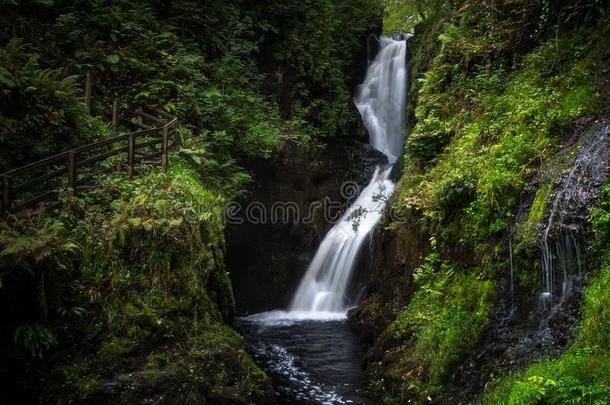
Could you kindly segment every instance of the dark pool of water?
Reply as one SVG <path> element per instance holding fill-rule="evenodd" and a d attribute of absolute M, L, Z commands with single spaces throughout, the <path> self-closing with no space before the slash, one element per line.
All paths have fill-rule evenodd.
<path fill-rule="evenodd" d="M 263 314 L 241 319 L 242 327 L 255 361 L 264 368 L 273 381 L 279 404 L 372 404 L 362 393 L 362 375 L 361 364 L 363 349 L 357 337 L 346 323 L 345 319 L 332 318 L 324 320 L 283 318 L 270 312 L 271 316 Z"/>

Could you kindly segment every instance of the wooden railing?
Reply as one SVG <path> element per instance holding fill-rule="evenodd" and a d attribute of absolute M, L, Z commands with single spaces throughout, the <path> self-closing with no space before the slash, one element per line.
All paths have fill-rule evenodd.
<path fill-rule="evenodd" d="M 164 111 L 150 107 L 141 107 L 135 110 L 136 120 L 127 122 L 137 130 L 69 150 L 27 165 L 10 170 L 0 175 L 1 199 L 1 213 L 16 212 L 25 209 L 57 203 L 59 192 L 66 189 L 74 195 L 94 187 L 99 177 L 110 172 L 124 170 L 131 179 L 134 175 L 138 164 L 160 165 L 165 172 L 168 166 L 168 152 L 171 146 L 176 143 L 175 130 L 178 122 L 177 118 Z M 116 129 L 116 106 L 113 110 L 113 129 Z"/>

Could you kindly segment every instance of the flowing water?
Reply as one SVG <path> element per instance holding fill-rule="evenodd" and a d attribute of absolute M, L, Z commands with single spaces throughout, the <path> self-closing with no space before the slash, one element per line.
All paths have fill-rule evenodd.
<path fill-rule="evenodd" d="M 406 42 L 381 37 L 379 54 L 369 66 L 364 83 L 359 87 L 354 101 L 368 131 L 371 146 L 387 155 L 390 164 L 378 167 L 370 182 L 323 239 L 299 286 L 287 311 L 271 311 L 242 318 L 242 322 L 255 359 L 262 364 L 273 378 L 280 403 L 301 404 L 323 404 L 368 403 L 360 390 L 362 377 L 361 372 L 362 347 L 346 323 L 348 309 L 355 304 L 355 298 L 348 295 L 349 286 L 364 246 L 381 217 L 383 209 L 394 188 L 394 184 L 389 178 L 390 172 L 402 149 L 405 125 L 407 82 Z"/>
<path fill-rule="evenodd" d="M 561 309 L 566 299 L 571 293 L 574 285 L 579 283 L 584 265 L 582 257 L 583 224 L 597 189 L 606 176 L 609 126 L 601 122 L 587 131 L 573 148 L 565 150 L 564 154 L 572 151 L 575 155 L 571 162 L 569 171 L 559 179 L 557 191 L 551 201 L 548 218 L 543 232 L 541 257 L 543 290 L 540 297 L 542 308 L 546 315 L 543 319 L 542 326 L 547 327 L 548 319 Z"/>
<path fill-rule="evenodd" d="M 290 307 L 290 311 L 331 312 L 345 312 L 349 303 L 349 298 L 346 293 L 352 273 L 358 261 L 361 248 L 371 231 L 380 219 L 384 202 L 393 191 L 394 185 L 388 178 L 391 166 L 383 168 L 377 168 L 370 183 L 360 194 L 356 200 L 346 211 L 336 225 L 332 227 L 321 243 L 308 269 L 297 290 Z"/>

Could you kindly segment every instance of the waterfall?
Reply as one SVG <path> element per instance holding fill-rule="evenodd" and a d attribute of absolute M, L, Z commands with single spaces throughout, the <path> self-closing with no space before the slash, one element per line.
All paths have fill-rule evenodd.
<path fill-rule="evenodd" d="M 346 294 L 352 274 L 357 266 L 360 253 L 363 245 L 380 219 L 385 204 L 395 186 L 388 176 L 402 149 L 405 126 L 407 81 L 406 42 L 383 37 L 380 40 L 380 49 L 375 59 L 369 66 L 364 83 L 358 87 L 354 101 L 369 133 L 369 142 L 371 146 L 387 155 L 390 165 L 378 167 L 370 182 L 340 219 L 324 237 L 297 290 L 290 306 L 290 312 L 323 313 L 334 313 L 345 312 L 350 303 Z"/>
<path fill-rule="evenodd" d="M 406 58 L 406 41 L 396 41 L 382 36 L 380 40 L 380 49 L 376 58 L 369 67 L 364 83 L 358 87 L 355 103 L 362 117 L 365 126 L 369 133 L 369 142 L 371 146 L 387 155 L 390 163 L 394 163 L 402 150 L 406 116 L 407 71 Z"/>
<path fill-rule="evenodd" d="M 583 265 L 581 257 L 582 249 L 582 224 L 599 185 L 605 179 L 607 167 L 608 139 L 610 128 L 607 124 L 594 125 L 583 136 L 580 143 L 575 145 L 576 149 L 569 172 L 560 181 L 558 190 L 552 200 L 548 217 L 542 236 L 541 257 L 543 290 L 540 296 L 542 307 L 546 315 L 542 322 L 545 327 L 549 318 L 562 307 L 565 299 L 571 292 L 574 282 L 580 278 Z M 570 153 L 569 148 L 563 153 Z"/>

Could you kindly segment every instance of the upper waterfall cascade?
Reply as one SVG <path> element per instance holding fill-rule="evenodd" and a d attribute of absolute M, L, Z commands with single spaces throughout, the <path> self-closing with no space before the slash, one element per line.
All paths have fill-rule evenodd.
<path fill-rule="evenodd" d="M 385 203 L 394 190 L 394 184 L 389 178 L 390 172 L 402 149 L 405 127 L 407 88 L 406 42 L 384 37 L 380 38 L 380 49 L 375 59 L 369 66 L 364 83 L 358 87 L 354 101 L 361 114 L 365 126 L 369 133 L 369 141 L 371 146 L 387 155 L 390 165 L 378 167 L 369 184 L 363 190 L 337 223 L 331 229 L 322 241 L 293 298 L 290 308 L 291 314 L 315 313 L 324 314 L 345 312 L 350 304 L 347 292 L 353 272 L 357 266 L 360 252 L 363 245 L 380 219 Z M 354 227 L 354 214 L 358 214 L 358 224 Z"/>
<path fill-rule="evenodd" d="M 382 36 L 380 40 L 380 49 L 376 58 L 369 67 L 364 83 L 358 87 L 356 96 L 354 101 L 362 117 L 363 122 L 369 133 L 369 142 L 371 146 L 387 155 L 390 163 L 395 163 L 402 150 L 406 118 L 407 80 L 406 47 L 406 41 L 396 41 Z"/>

